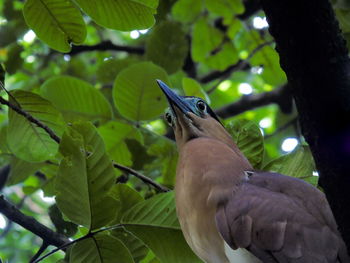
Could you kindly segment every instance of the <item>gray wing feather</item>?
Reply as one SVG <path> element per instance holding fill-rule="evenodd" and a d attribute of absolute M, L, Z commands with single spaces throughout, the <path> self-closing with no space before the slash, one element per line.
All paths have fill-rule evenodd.
<path fill-rule="evenodd" d="M 216 221 L 218 229 L 224 239 L 233 249 L 246 248 L 264 262 L 289 262 L 302 263 L 323 262 L 328 263 L 343 262 L 350 262 L 345 245 L 339 233 L 331 211 L 324 194 L 304 181 L 294 178 L 274 173 L 260 173 L 256 172 L 234 192 L 228 197 L 226 202 L 219 204 L 216 215 Z"/>

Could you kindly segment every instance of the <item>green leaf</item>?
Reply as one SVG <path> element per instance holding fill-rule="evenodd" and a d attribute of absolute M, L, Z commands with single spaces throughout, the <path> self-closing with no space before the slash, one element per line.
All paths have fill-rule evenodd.
<path fill-rule="evenodd" d="M 58 144 L 49 136 L 45 130 L 30 122 L 23 116 L 10 109 L 9 112 L 9 124 L 7 134 L 7 142 L 10 149 L 18 158 L 28 162 L 41 162 L 54 157 L 58 149 Z M 30 92 L 20 90 L 16 90 L 11 93 L 16 101 L 14 101 L 10 96 L 10 102 L 16 105 L 18 103 L 22 110 L 32 115 L 36 119 L 53 130 L 57 136 L 61 136 L 64 130 L 65 125 L 61 114 L 54 108 L 50 102 L 42 98 L 38 95 Z"/>
<path fill-rule="evenodd" d="M 191 22 L 196 19 L 195 18 L 199 16 L 203 9 L 203 1 L 201 0 L 178 0 L 173 6 L 171 12 L 172 12 L 172 16 L 178 21 L 183 23 L 187 23 Z"/>
<path fill-rule="evenodd" d="M 315 184 L 315 182 L 318 177 L 313 175 L 313 171 L 316 170 L 314 161 L 310 150 L 308 146 L 302 145 L 294 150 L 294 151 L 290 153 L 277 158 L 273 160 L 263 167 L 263 170 L 275 172 L 283 174 L 302 179 L 311 183 L 311 184 Z"/>
<path fill-rule="evenodd" d="M 132 234 L 128 232 L 123 229 L 119 228 L 112 231 L 112 235 L 120 240 L 127 247 L 131 254 L 135 262 L 138 262 L 144 258 L 147 254 L 149 250 L 140 239 L 139 239 Z"/>
<path fill-rule="evenodd" d="M 202 89 L 201 85 L 194 79 L 186 77 L 185 76 L 182 80 L 182 86 L 186 96 L 194 96 L 199 97 L 203 99 L 209 104 L 210 104 L 210 99 L 206 92 Z"/>
<path fill-rule="evenodd" d="M 239 59 L 238 52 L 232 42 L 226 42 L 215 50 L 216 51 L 211 53 L 213 54 L 207 58 L 204 62 L 207 65 L 212 68 L 219 70 L 224 70 L 231 65 L 237 63 Z"/>
<path fill-rule="evenodd" d="M 237 145 L 244 155 L 255 169 L 259 169 L 262 163 L 264 154 L 264 143 L 263 136 L 258 125 L 251 121 L 243 120 L 239 120 L 235 121 L 229 122 L 226 128 L 232 136 L 234 141 Z"/>
<path fill-rule="evenodd" d="M 97 74 L 97 78 L 100 82 L 105 83 L 112 83 L 115 79 L 118 73 L 125 68 L 134 63 L 138 61 L 131 58 L 127 58 L 123 59 L 108 59 L 102 62 L 99 66 L 96 73 Z"/>
<path fill-rule="evenodd" d="M 75 224 L 71 222 L 66 221 L 63 219 L 61 211 L 58 208 L 56 204 L 55 204 L 48 208 L 48 213 L 52 222 L 55 226 L 57 232 L 64 235 L 68 237 L 74 236 L 76 233 L 78 229 L 78 226 Z"/>
<path fill-rule="evenodd" d="M 160 79 L 169 85 L 168 76 L 164 70 L 150 62 L 142 62 L 130 66 L 119 73 L 114 83 L 113 90 L 113 96 L 115 105 L 121 114 L 128 119 L 136 121 L 145 120 L 150 120 L 155 118 L 162 114 L 167 104 L 166 99 L 161 90 L 156 83 L 156 79 Z"/>
<path fill-rule="evenodd" d="M 114 225 L 120 223 L 121 219 L 124 215 L 125 212 L 132 207 L 143 200 L 142 196 L 136 191 L 130 187 L 125 184 L 117 184 L 113 186 L 109 192 L 109 195 L 113 198 L 119 203 L 117 212 L 116 216 L 112 222 L 111 221 L 111 225 Z"/>
<path fill-rule="evenodd" d="M 111 159 L 120 164 L 128 166 L 132 166 L 132 156 L 125 142 L 127 138 L 131 139 L 135 139 L 142 143 L 143 143 L 143 139 L 142 135 L 138 129 L 131 125 L 124 123 L 116 121 L 112 121 L 107 123 L 108 124 L 103 125 L 98 128 L 99 132 L 105 143 L 107 152 Z"/>
<path fill-rule="evenodd" d="M 176 170 L 177 163 L 178 159 L 178 153 L 177 148 L 175 143 L 167 139 L 159 138 L 155 143 L 150 146 L 147 152 L 149 155 L 158 157 L 151 163 L 146 166 L 147 170 L 153 171 L 157 169 L 161 171 L 161 184 L 168 186 L 172 186 L 175 184 Z"/>
<path fill-rule="evenodd" d="M 24 181 L 28 176 L 32 175 L 41 168 L 44 164 L 42 163 L 33 163 L 27 162 L 18 158 L 14 156 L 14 157 L 11 158 L 11 160 L 10 164 L 11 168 L 9 176 L 7 183 L 7 185 L 12 185 L 17 184 Z"/>
<path fill-rule="evenodd" d="M 73 246 L 70 257 L 70 263 L 135 263 L 129 251 L 122 242 L 115 238 L 111 236 L 104 234 L 98 234 L 91 237 L 80 241 Z"/>
<path fill-rule="evenodd" d="M 93 230 L 104 226 L 113 219 L 117 209 L 115 200 L 107 195 L 115 180 L 112 164 L 107 156 L 103 142 L 96 129 L 92 124 L 84 122 L 73 124 L 69 131 L 63 134 L 62 140 L 60 146 L 60 151 L 65 158 L 61 161 L 56 181 L 56 202 L 61 211 L 73 222 Z"/>
<path fill-rule="evenodd" d="M 86 35 L 86 25 L 80 12 L 71 1 L 63 0 L 27 0 L 24 5 L 23 12 L 24 17 L 29 27 L 33 29 L 37 36 L 52 48 L 61 52 L 69 52 L 71 49 L 71 43 L 77 44 L 81 44 L 84 42 Z"/>
<path fill-rule="evenodd" d="M 153 16 L 156 12 L 156 9 L 158 5 L 158 0 L 117 0 L 119 1 L 111 0 L 101 0 L 97 2 L 92 0 L 76 0 L 77 4 L 98 24 L 104 27 L 115 29 L 123 31 L 129 31 L 137 29 L 145 29 L 150 27 L 154 24 L 155 20 Z"/>
<path fill-rule="evenodd" d="M 202 17 L 195 24 L 193 30 L 193 36 L 191 48 L 191 53 L 192 57 L 195 62 L 202 62 L 212 55 L 209 53 L 219 46 L 223 39 L 224 35 L 217 29 L 208 24 L 206 18 Z"/>
<path fill-rule="evenodd" d="M 145 201 L 139 203 L 132 207 L 123 217 L 122 221 L 126 229 L 144 242 L 163 263 L 187 263 L 201 262 L 193 253 L 184 239 L 177 219 L 173 192 L 163 194 L 159 194 Z"/>
<path fill-rule="evenodd" d="M 242 0 L 205 0 L 205 4 L 208 10 L 213 13 L 228 19 L 232 18 L 235 15 L 240 14 L 244 12 L 244 6 L 242 2 Z"/>
<path fill-rule="evenodd" d="M 185 59 L 188 52 L 188 42 L 184 33 L 181 28 L 181 24 L 169 21 L 165 21 L 155 27 L 148 39 L 146 46 L 146 56 L 149 60 L 162 67 L 170 74 L 174 73 L 180 69 L 183 65 Z"/>
<path fill-rule="evenodd" d="M 66 120 L 70 122 L 78 120 L 88 120 L 92 121 L 100 119 L 106 120 L 111 119 L 112 115 L 111 107 L 106 98 L 102 95 L 100 91 L 95 88 L 90 84 L 82 80 L 73 77 L 65 76 L 58 76 L 48 79 L 41 87 L 41 92 L 44 97 L 52 102 L 54 106 L 62 112 Z"/>
<path fill-rule="evenodd" d="M 254 66 L 262 66 L 264 67 L 263 71 L 261 75 L 267 83 L 271 84 L 272 85 L 280 85 L 284 84 L 287 80 L 286 76 L 284 72 L 281 68 L 279 62 L 279 56 L 277 52 L 270 46 L 265 46 L 250 59 L 251 64 Z"/>

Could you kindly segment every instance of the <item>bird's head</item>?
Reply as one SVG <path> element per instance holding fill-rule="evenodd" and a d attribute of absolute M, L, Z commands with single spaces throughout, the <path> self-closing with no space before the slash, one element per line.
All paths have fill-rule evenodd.
<path fill-rule="evenodd" d="M 214 112 L 203 99 L 197 97 L 185 96 L 180 96 L 173 92 L 166 84 L 159 80 L 156 81 L 167 98 L 169 105 L 170 106 L 165 115 L 165 119 L 173 129 L 175 134 L 175 138 L 178 146 L 180 148 L 187 142 L 194 138 L 205 137 L 216 139 L 232 147 L 236 147 L 229 133 L 225 129 Z"/>

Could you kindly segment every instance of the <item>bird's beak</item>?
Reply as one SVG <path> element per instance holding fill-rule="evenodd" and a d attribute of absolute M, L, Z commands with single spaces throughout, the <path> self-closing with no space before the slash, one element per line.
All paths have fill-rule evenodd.
<path fill-rule="evenodd" d="M 166 96 L 171 109 L 176 116 L 176 112 L 174 106 L 176 106 L 181 112 L 185 114 L 189 112 L 193 112 L 188 104 L 185 99 L 178 95 L 169 88 L 165 83 L 160 80 L 157 80 L 158 85 Z"/>

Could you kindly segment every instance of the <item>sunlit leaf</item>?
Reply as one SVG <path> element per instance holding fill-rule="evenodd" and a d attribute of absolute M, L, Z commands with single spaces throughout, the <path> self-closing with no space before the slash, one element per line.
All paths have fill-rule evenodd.
<path fill-rule="evenodd" d="M 179 21 L 182 22 L 192 22 L 195 18 L 199 16 L 204 7 L 203 2 L 202 0 L 179 0 L 174 4 L 171 11 L 174 18 Z"/>
<path fill-rule="evenodd" d="M 242 2 L 242 0 L 205 0 L 205 4 L 208 10 L 213 13 L 221 16 L 225 18 L 229 18 L 233 17 L 233 16 L 241 13 L 244 12 L 244 6 Z"/>
<path fill-rule="evenodd" d="M 168 76 L 164 70 L 150 62 L 142 62 L 130 66 L 119 73 L 114 83 L 113 92 L 113 96 L 115 105 L 121 114 L 128 119 L 136 121 L 153 119 L 161 115 L 166 106 L 166 99 L 161 90 L 156 83 L 156 79 L 160 79 L 169 85 Z"/>
<path fill-rule="evenodd" d="M 41 162 L 51 158 L 57 153 L 58 145 L 48 134 L 44 129 L 40 128 L 35 124 L 29 121 L 11 109 L 9 111 L 9 124 L 7 134 L 7 142 L 10 149 L 17 157 L 28 162 Z M 63 119 L 60 113 L 54 108 L 50 102 L 33 93 L 20 90 L 16 90 L 11 93 L 16 101 L 10 98 L 11 102 L 16 105 L 18 103 L 22 110 L 28 113 L 54 131 L 57 136 L 61 136 L 64 130 L 65 126 Z"/>
<path fill-rule="evenodd" d="M 145 201 L 139 203 L 132 207 L 125 215 L 122 220 L 127 230 L 132 233 L 144 242 L 163 263 L 186 263 L 201 262 L 193 253 L 184 239 L 178 223 L 174 201 L 174 194 L 170 192 L 165 194 L 159 194 Z"/>
<path fill-rule="evenodd" d="M 258 125 L 253 122 L 248 121 L 244 120 L 236 120 L 238 121 L 233 121 L 229 123 L 226 127 L 229 132 L 232 136 L 234 141 L 237 145 L 244 155 L 255 169 L 259 169 L 263 161 L 264 151 L 264 143 L 263 136 Z"/>
<path fill-rule="evenodd" d="M 126 165 L 128 166 L 132 165 L 132 157 L 130 152 L 126 144 L 125 139 L 135 139 L 142 143 L 143 141 L 142 135 L 139 130 L 138 130 L 133 126 L 129 124 L 121 122 L 116 121 L 112 121 L 107 123 L 108 124 L 103 125 L 98 128 L 99 132 L 105 143 L 107 152 L 111 159 L 120 164 Z"/>
<path fill-rule="evenodd" d="M 313 172 L 316 170 L 314 161 L 310 150 L 308 146 L 302 145 L 294 150 L 294 151 L 290 153 L 277 158 L 273 160 L 263 167 L 263 170 L 268 171 L 276 172 L 294 177 L 300 178 L 313 184 L 317 184 L 317 176 L 313 176 Z"/>
<path fill-rule="evenodd" d="M 146 47 L 146 56 L 149 60 L 162 67 L 170 74 L 174 73 L 182 67 L 188 51 L 188 42 L 184 33 L 181 28 L 181 24 L 173 22 L 166 21 L 154 28 L 147 42 Z"/>
<path fill-rule="evenodd" d="M 91 121 L 101 119 L 109 120 L 112 116 L 112 113 L 110 105 L 104 96 L 95 88 L 90 84 L 82 80 L 73 77 L 65 76 L 60 76 L 56 77 L 53 77 L 47 80 L 41 87 L 41 92 L 44 97 L 53 103 L 53 105 L 59 109 L 63 114 L 66 120 L 71 122 L 77 120 L 89 120 Z"/>
<path fill-rule="evenodd" d="M 73 222 L 77 224 L 82 225 L 92 230 L 103 226 L 113 219 L 117 209 L 115 200 L 107 195 L 115 180 L 112 164 L 107 156 L 103 142 L 96 129 L 91 123 L 75 123 L 69 131 L 63 134 L 62 140 L 60 146 L 60 151 L 64 157 L 60 165 L 58 174 L 56 180 L 56 202 L 61 211 Z"/>
<path fill-rule="evenodd" d="M 78 242 L 73 246 L 70 257 L 70 263 L 135 263 L 129 251 L 122 242 L 115 238 L 111 236 L 104 234 L 98 234 L 91 237 Z"/>
<path fill-rule="evenodd" d="M 186 77 L 185 76 L 182 80 L 182 86 L 186 96 L 194 96 L 199 97 L 203 99 L 209 104 L 210 104 L 210 99 L 206 92 L 202 89 L 201 85 L 194 79 Z"/>
<path fill-rule="evenodd" d="M 39 38 L 49 45 L 53 49 L 63 52 L 69 52 L 71 49 L 71 43 L 77 44 L 81 44 L 84 40 L 86 36 L 86 26 L 81 13 L 71 1 L 63 0 L 27 0 L 24 5 L 23 12 L 26 22 L 33 30 Z"/>
<path fill-rule="evenodd" d="M 158 5 L 158 0 L 106 0 L 95 1 L 91 0 L 76 0 L 79 6 L 98 24 L 105 27 L 124 31 L 128 31 L 138 29 L 145 29 L 150 27 L 154 24 L 155 20 L 153 16 L 156 12 L 156 8 Z"/>

